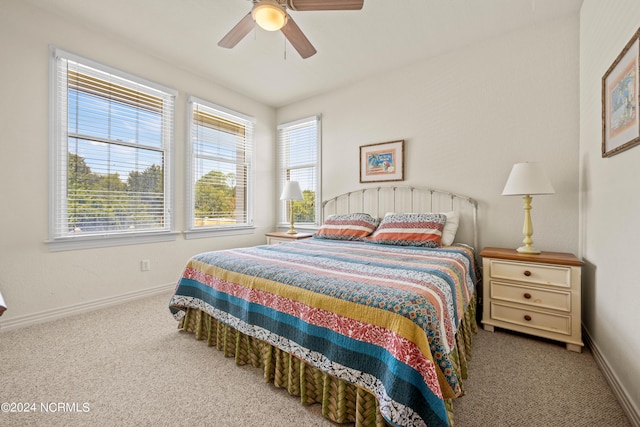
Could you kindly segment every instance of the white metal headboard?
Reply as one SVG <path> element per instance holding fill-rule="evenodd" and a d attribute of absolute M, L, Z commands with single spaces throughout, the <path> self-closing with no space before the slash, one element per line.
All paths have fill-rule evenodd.
<path fill-rule="evenodd" d="M 450 192 L 422 187 L 404 186 L 382 186 L 378 187 L 369 187 L 341 194 L 322 202 L 322 220 L 331 214 L 367 213 L 375 217 L 382 218 L 387 212 L 406 213 L 442 212 L 457 211 L 460 215 L 460 222 L 455 241 L 473 246 L 478 251 L 478 241 L 477 218 L 478 203 L 472 198 Z"/>

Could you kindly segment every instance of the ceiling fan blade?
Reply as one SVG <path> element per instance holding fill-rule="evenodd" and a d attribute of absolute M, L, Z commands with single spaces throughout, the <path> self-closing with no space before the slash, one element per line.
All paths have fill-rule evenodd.
<path fill-rule="evenodd" d="M 301 56 L 304 59 L 314 55 L 317 51 L 304 34 L 292 18 L 289 15 L 286 25 L 281 30 L 287 39 Z"/>
<path fill-rule="evenodd" d="M 364 0 L 286 0 L 286 7 L 295 11 L 309 11 L 332 10 L 361 10 L 363 7 Z"/>
<path fill-rule="evenodd" d="M 238 42 L 244 38 L 255 26 L 255 22 L 250 12 L 235 25 L 218 43 L 218 46 L 225 48 L 232 48 L 236 46 Z"/>

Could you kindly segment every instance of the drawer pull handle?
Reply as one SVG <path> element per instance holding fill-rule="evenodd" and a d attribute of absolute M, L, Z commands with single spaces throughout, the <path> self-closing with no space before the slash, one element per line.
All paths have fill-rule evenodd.
<path fill-rule="evenodd" d="M 524 275 L 528 277 L 531 276 L 532 273 L 530 271 L 526 270 L 524 271 Z"/>
<path fill-rule="evenodd" d="M 532 297 L 530 293 L 525 293 L 524 296 L 525 299 L 530 299 Z"/>
<path fill-rule="evenodd" d="M 524 318 L 526 321 L 531 321 L 532 319 L 530 315 L 525 315 Z"/>

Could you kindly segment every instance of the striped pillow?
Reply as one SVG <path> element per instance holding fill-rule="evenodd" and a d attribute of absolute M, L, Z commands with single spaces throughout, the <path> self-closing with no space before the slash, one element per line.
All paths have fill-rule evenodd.
<path fill-rule="evenodd" d="M 421 214 L 417 213 L 415 214 L 393 214 L 385 216 L 377 230 L 369 237 L 365 238 L 365 241 L 373 243 L 403 246 L 435 247 L 440 247 L 442 238 L 442 234 L 447 217 L 443 214 L 427 213 Z"/>
<path fill-rule="evenodd" d="M 449 246 L 453 244 L 457 230 L 459 226 L 460 218 L 459 212 L 453 211 L 447 212 L 439 212 L 447 216 L 445 225 L 442 233 L 441 246 Z M 387 212 L 385 216 L 398 214 L 395 212 Z"/>
<path fill-rule="evenodd" d="M 360 241 L 371 234 L 376 228 L 378 224 L 378 220 L 365 213 L 353 213 L 355 214 L 337 215 L 330 215 L 325 221 L 321 228 L 313 236 L 317 238 L 337 240 L 356 240 Z"/>

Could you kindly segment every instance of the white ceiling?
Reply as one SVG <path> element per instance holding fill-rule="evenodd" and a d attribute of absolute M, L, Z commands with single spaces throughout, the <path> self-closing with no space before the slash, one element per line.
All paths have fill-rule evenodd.
<path fill-rule="evenodd" d="M 536 25 L 547 20 L 578 14 L 583 0 L 365 0 L 362 11 L 289 12 L 319 53 L 303 61 L 280 32 L 272 33 L 256 28 L 232 50 L 217 47 L 217 42 L 252 8 L 249 0 L 28 0 L 53 12 L 86 22 L 88 26 L 106 35 L 203 76 L 210 80 L 271 106 L 278 107 L 379 74 L 521 28 Z"/>

